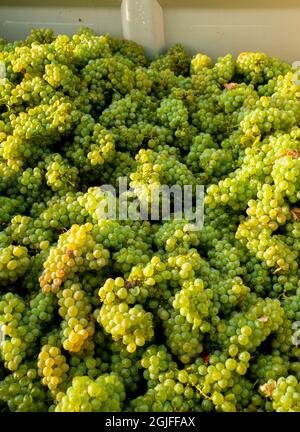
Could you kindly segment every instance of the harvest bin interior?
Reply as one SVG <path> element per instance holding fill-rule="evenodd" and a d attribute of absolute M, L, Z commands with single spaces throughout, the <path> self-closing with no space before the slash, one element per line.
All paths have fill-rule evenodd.
<path fill-rule="evenodd" d="M 177 414 L 193 412 L 300 412 L 300 88 L 296 71 L 282 59 L 300 66 L 298 31 L 300 20 L 300 0 L 45 0 L 0 0 L 0 38 L 23 40 L 33 28 L 51 28 L 58 34 L 74 34 L 83 26 L 113 37 L 97 37 L 85 30 L 71 40 L 64 36 L 54 39 L 52 31 L 34 31 L 24 43 L 0 43 L 0 412 L 122 412 L 139 421 L 132 412 L 172 412 L 166 419 L 183 418 Z M 179 43 L 195 58 L 191 59 L 180 45 L 150 63 L 136 44 L 114 38 L 130 39 L 144 46 L 149 59 Z M 148 415 L 149 426 L 168 427 L 154 422 Z M 124 424 L 105 422 L 105 427 L 119 427 Z M 138 429 L 126 423 L 123 430 Z"/>
<path fill-rule="evenodd" d="M 215 58 L 229 52 L 235 55 L 242 51 L 262 51 L 292 62 L 300 60 L 299 45 L 298 41 L 300 16 L 300 0 L 254 0 L 250 1 L 234 0 L 123 0 L 123 6 L 121 0 L 55 0 L 42 2 L 38 0 L 0 0 L 0 35 L 10 40 L 22 39 L 32 27 L 51 27 L 58 33 L 72 34 L 82 26 L 92 27 L 98 34 L 110 33 L 114 36 L 133 37 L 136 41 L 142 43 L 151 56 L 176 43 L 182 43 L 191 54 L 202 51 Z M 154 12 L 150 13 L 152 7 Z"/>

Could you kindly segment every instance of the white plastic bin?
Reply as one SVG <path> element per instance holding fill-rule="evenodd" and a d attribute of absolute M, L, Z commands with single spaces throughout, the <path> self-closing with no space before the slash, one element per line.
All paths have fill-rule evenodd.
<path fill-rule="evenodd" d="M 32 27 L 51 27 L 57 32 L 72 33 L 82 26 L 92 27 L 98 33 L 110 33 L 115 36 L 132 37 L 147 47 L 149 54 L 154 54 L 178 42 L 183 44 L 191 54 L 199 51 L 206 52 L 214 58 L 230 52 L 236 55 L 242 51 L 263 51 L 270 55 L 275 55 L 292 62 L 300 59 L 299 38 L 300 24 L 300 0 L 158 0 L 162 12 L 162 23 L 157 13 L 157 8 L 154 14 L 149 13 L 149 2 L 155 4 L 156 0 L 123 0 L 123 12 L 121 8 L 122 0 L 54 0 L 42 2 L 38 0 L 0 0 L 0 35 L 11 40 L 23 38 Z M 124 12 L 124 2 L 130 2 L 129 15 Z M 155 30 L 155 35 L 148 35 Z"/>

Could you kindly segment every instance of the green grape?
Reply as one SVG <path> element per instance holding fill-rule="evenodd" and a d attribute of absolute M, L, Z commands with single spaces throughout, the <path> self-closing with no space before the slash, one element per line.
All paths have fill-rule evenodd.
<path fill-rule="evenodd" d="M 195 373 L 190 373 L 186 370 L 174 370 L 170 369 L 169 371 L 160 373 L 158 383 L 154 382 L 152 386 L 143 394 L 132 400 L 130 403 L 129 411 L 140 412 L 176 412 L 180 411 L 184 412 L 195 411 L 202 411 L 200 406 L 201 400 L 201 396 L 195 389 L 197 381 L 197 377 Z M 160 348 L 158 353 L 165 351 Z M 158 357 L 155 358 L 159 361 Z"/>
<path fill-rule="evenodd" d="M 111 371 L 119 375 L 123 381 L 126 392 L 126 395 L 130 394 L 134 394 L 137 390 L 139 385 L 141 376 L 140 375 L 141 366 L 140 361 L 142 350 L 142 348 L 138 348 L 134 353 L 130 353 L 125 347 L 122 342 L 118 341 L 119 342 L 112 342 L 110 346 L 111 350 L 110 365 Z"/>
<path fill-rule="evenodd" d="M 197 328 L 201 326 L 202 320 L 209 316 L 209 310 L 211 306 L 211 300 L 213 296 L 212 290 L 208 289 L 204 289 L 204 285 L 202 279 L 195 279 L 193 282 L 185 281 L 180 291 L 176 293 L 175 298 L 173 302 L 173 307 L 179 310 L 180 314 L 185 317 L 189 324 L 193 324 L 193 328 Z"/>
<path fill-rule="evenodd" d="M 265 53 L 244 52 L 239 55 L 237 59 L 237 72 L 245 77 L 245 80 L 254 84 L 259 84 L 279 75 L 283 74 L 283 75 L 289 71 L 290 67 L 288 64 L 276 58 L 269 58 Z"/>
<path fill-rule="evenodd" d="M 45 176 L 47 184 L 54 192 L 65 194 L 69 191 L 77 190 L 78 176 L 78 169 L 69 165 L 68 161 L 64 160 L 61 155 L 57 153 L 58 154 L 53 154 L 45 159 L 46 172 Z"/>
<path fill-rule="evenodd" d="M 44 270 L 40 278 L 40 283 L 41 287 L 44 292 L 58 292 L 62 284 L 67 278 L 71 279 L 71 275 L 90 269 L 99 269 L 108 264 L 109 256 L 109 251 L 95 241 L 91 233 L 93 226 L 90 222 L 81 226 L 74 224 L 70 230 L 60 236 L 56 247 L 51 248 L 48 258 L 44 263 Z"/>
<path fill-rule="evenodd" d="M 61 328 L 63 347 L 66 351 L 73 352 L 79 352 L 88 339 L 91 339 L 95 331 L 95 325 L 94 320 L 90 318 L 91 308 L 89 298 L 79 283 L 73 283 L 72 280 L 67 280 L 64 285 L 63 289 L 57 293 L 59 309 L 58 311 L 63 320 L 61 324 Z"/>
<path fill-rule="evenodd" d="M 107 34 L 105 37 L 113 53 L 127 58 L 137 66 L 146 66 L 148 62 L 145 56 L 144 49 L 141 45 L 133 41 L 124 39 L 114 38 Z"/>
<path fill-rule="evenodd" d="M 243 351 L 253 351 L 269 336 L 271 332 L 278 330 L 283 322 L 284 311 L 281 306 L 279 301 L 268 298 L 255 300 L 255 297 L 252 305 L 247 309 L 247 304 L 244 305 L 244 312 L 234 312 L 227 322 L 220 322 L 219 327 L 219 342 L 228 350 L 229 354 L 234 356 Z M 237 354 L 230 354 L 231 351 L 235 353 Z"/>
<path fill-rule="evenodd" d="M 19 213 L 23 213 L 25 210 L 25 205 L 24 200 L 22 196 L 20 196 L 16 198 L 8 198 L 10 197 L 1 196 L 0 199 L 0 224 L 7 224 L 15 214 Z"/>
<path fill-rule="evenodd" d="M 113 373 L 100 375 L 95 381 L 86 376 L 80 376 L 73 378 L 72 385 L 69 386 L 65 394 L 61 395 L 60 400 L 55 409 L 56 412 L 100 412 L 98 411 L 109 412 L 111 411 L 116 412 L 121 411 L 123 402 L 125 397 L 124 387 L 121 378 L 116 374 Z"/>
<path fill-rule="evenodd" d="M 34 362 L 26 362 L 20 366 L 18 370 L 7 376 L 2 380 L 0 382 L 0 401 L 5 402 L 11 412 L 48 412 L 48 402 L 47 393 L 39 381 L 37 376 L 36 365 Z"/>
<path fill-rule="evenodd" d="M 23 246 L 16 246 L 10 245 L 0 249 L 0 286 L 8 285 L 16 281 L 19 277 L 23 276 L 28 268 L 30 261 L 27 248 Z"/>
<path fill-rule="evenodd" d="M 210 57 L 205 54 L 201 53 L 197 53 L 191 60 L 190 69 L 191 76 L 192 75 L 199 73 L 204 69 L 206 68 L 210 68 L 214 65 Z"/>
<path fill-rule="evenodd" d="M 170 48 L 166 54 L 159 56 L 150 64 L 150 68 L 158 71 L 162 71 L 168 69 L 172 71 L 177 75 L 182 75 L 184 76 L 188 74 L 189 68 L 189 62 L 190 60 L 183 46 L 178 44 L 171 48 Z"/>
<path fill-rule="evenodd" d="M 67 364 L 65 356 L 61 354 L 61 351 L 59 347 L 48 345 L 44 345 L 41 350 L 38 357 L 38 363 L 37 363 L 39 375 L 42 376 L 42 383 L 47 386 L 48 386 L 50 390 L 55 390 L 60 383 L 66 379 L 66 374 L 69 369 L 69 365 Z"/>
<path fill-rule="evenodd" d="M 116 341 L 121 340 L 129 353 L 134 353 L 139 346 L 144 346 L 147 341 L 151 341 L 154 335 L 152 316 L 151 312 L 146 312 L 140 304 L 132 306 L 134 307 L 129 307 L 125 301 L 121 301 L 109 304 L 104 303 L 101 307 L 97 320 L 99 321 L 107 333 L 111 334 L 112 338 Z"/>
<path fill-rule="evenodd" d="M 274 411 L 281 412 L 300 412 L 299 385 L 299 381 L 292 375 L 285 377 L 280 377 L 277 381 L 273 379 L 268 380 L 266 383 L 259 387 L 264 396 L 270 398 L 272 402 L 272 407 Z"/>
<path fill-rule="evenodd" d="M 3 336 L 3 340 L 1 343 L 0 352 L 3 358 L 5 366 L 11 371 L 16 371 L 23 360 L 27 356 L 34 353 L 35 348 L 34 344 L 42 332 L 44 325 L 50 321 L 53 317 L 55 302 L 52 297 L 41 293 L 35 294 L 29 301 L 28 308 L 26 308 L 25 300 L 18 296 L 9 292 L 1 297 L 0 319 L 1 333 Z"/>
<path fill-rule="evenodd" d="M 274 350 L 271 354 L 265 355 L 261 354 L 256 358 L 254 363 L 251 365 L 250 372 L 254 379 L 257 378 L 260 384 L 262 385 L 270 380 L 276 380 L 281 377 L 285 377 L 288 376 L 289 368 L 290 364 L 289 359 L 287 355 L 281 355 L 280 351 Z"/>

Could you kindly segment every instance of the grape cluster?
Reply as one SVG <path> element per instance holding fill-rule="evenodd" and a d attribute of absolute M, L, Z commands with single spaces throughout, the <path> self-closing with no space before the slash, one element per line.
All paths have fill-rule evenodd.
<path fill-rule="evenodd" d="M 250 302 L 250 307 L 242 312 L 234 312 L 228 321 L 229 322 L 220 322 L 218 326 L 219 332 L 218 336 L 221 344 L 228 350 L 229 354 L 235 356 L 242 351 L 246 351 L 251 352 L 261 344 L 272 331 L 278 330 L 283 321 L 283 316 L 284 312 L 280 305 L 280 301 L 266 298 L 266 300 L 259 299 Z"/>
<path fill-rule="evenodd" d="M 30 260 L 29 260 L 27 247 L 22 246 L 18 246 L 8 245 L 10 246 L 0 248 L 0 285 L 8 285 L 14 282 L 25 273 L 29 265 Z"/>
<path fill-rule="evenodd" d="M 41 287 L 44 292 L 57 292 L 62 284 L 67 278 L 72 279 L 72 275 L 90 269 L 95 270 L 100 269 L 108 264 L 109 255 L 109 251 L 102 246 L 104 245 L 96 243 L 91 233 L 93 226 L 90 222 L 81 226 L 74 224 L 70 230 L 60 236 L 57 245 L 51 249 L 48 257 L 44 264 L 44 271 L 40 278 L 40 283 Z"/>
<path fill-rule="evenodd" d="M 95 412 L 100 411 L 109 412 L 113 411 L 114 412 L 121 411 L 123 402 L 125 398 L 124 386 L 117 374 L 101 374 L 95 381 L 86 376 L 79 377 L 75 377 L 72 382 L 71 386 L 68 387 L 66 394 L 59 394 L 59 402 L 55 408 L 55 412 Z"/>
<path fill-rule="evenodd" d="M 45 177 L 47 184 L 52 190 L 54 192 L 60 192 L 64 195 L 69 191 L 75 190 L 78 182 L 78 168 L 70 166 L 67 160 L 63 160 L 60 154 L 55 154 L 55 153 L 50 156 L 46 157 L 45 162 L 46 170 Z"/>
<path fill-rule="evenodd" d="M 32 297 L 28 302 L 28 309 L 24 299 L 10 292 L 2 296 L 0 304 L 0 316 L 1 338 L 0 352 L 6 368 L 11 371 L 17 371 L 19 366 L 26 356 L 34 355 L 35 349 L 34 343 L 41 335 L 45 325 L 50 322 L 53 316 L 55 305 L 55 300 L 51 297 L 39 292 Z"/>
<path fill-rule="evenodd" d="M 179 358 L 182 363 L 186 364 L 190 363 L 200 355 L 203 351 L 203 336 L 199 329 L 200 328 L 194 328 L 193 324 L 190 324 L 180 312 L 169 306 L 160 308 L 159 312 L 159 316 L 162 321 L 167 345 L 172 353 Z M 169 303 L 176 301 L 171 297 Z"/>
<path fill-rule="evenodd" d="M 259 379 L 259 383 L 262 385 L 271 379 L 275 380 L 281 377 L 287 377 L 288 375 L 290 363 L 288 355 L 282 356 L 279 350 L 275 350 L 270 354 L 266 355 L 260 354 L 256 359 L 252 366 L 251 364 L 250 372 L 255 378 Z"/>
<path fill-rule="evenodd" d="M 42 384 L 48 386 L 50 390 L 55 390 L 60 383 L 66 379 L 66 373 L 69 369 L 69 365 L 66 363 L 66 359 L 64 355 L 61 355 L 61 351 L 59 347 L 48 345 L 44 345 L 41 350 L 38 357 L 38 363 L 37 363 L 39 375 L 42 377 Z"/>
<path fill-rule="evenodd" d="M 146 312 L 141 305 L 136 305 L 130 308 L 127 303 L 122 301 L 112 305 L 104 303 L 100 310 L 99 317 L 98 319 L 107 333 L 111 334 L 112 338 L 117 341 L 121 339 L 123 343 L 126 347 L 127 351 L 131 353 L 135 352 L 138 346 L 143 346 L 146 342 L 151 340 L 154 335 L 152 316 L 151 312 Z"/>
<path fill-rule="evenodd" d="M 10 411 L 15 412 L 48 412 L 48 402 L 49 404 L 47 393 L 38 378 L 36 362 L 28 362 L 25 364 L 20 366 L 18 370 L 7 376 L 2 380 L 0 382 L 0 398 L 7 406 Z"/>
<path fill-rule="evenodd" d="M 285 377 L 280 377 L 277 381 L 273 379 L 268 380 L 266 383 L 260 386 L 260 390 L 266 397 L 271 399 L 272 403 L 272 410 L 279 412 L 300 412 L 299 383 L 297 379 L 292 375 Z"/>
<path fill-rule="evenodd" d="M 92 337 L 95 331 L 94 321 L 90 316 L 92 309 L 89 299 L 86 293 L 82 288 L 80 284 L 76 284 L 69 280 L 67 280 L 64 285 L 63 289 L 57 292 L 59 311 L 58 309 L 59 315 L 64 319 L 61 323 L 63 346 L 66 351 L 73 352 L 79 352 L 87 340 Z"/>

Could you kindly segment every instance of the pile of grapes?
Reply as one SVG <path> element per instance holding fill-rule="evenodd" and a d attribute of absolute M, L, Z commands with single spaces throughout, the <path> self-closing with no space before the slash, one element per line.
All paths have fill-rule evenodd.
<path fill-rule="evenodd" d="M 214 63 L 207 55 L 200 53 L 190 58 L 182 46 L 177 45 L 152 61 L 147 60 L 142 47 L 131 41 L 97 35 L 85 28 L 72 37 L 62 35 L 54 36 L 52 30 L 33 30 L 25 40 L 8 43 L 0 38 L 0 61 L 7 74 L 0 81 L 0 411 L 201 411 L 249 412 L 262 411 L 300 411 L 300 127 L 300 88 L 291 65 L 262 53 L 245 52 L 236 57 L 225 55 Z M 169 220 L 121 220 L 104 217 L 100 210 L 108 195 L 100 186 L 106 184 L 116 187 L 121 176 L 125 177 L 143 205 L 150 205 L 149 196 L 157 185 L 201 185 L 205 187 L 204 228 L 192 231 L 190 220 L 174 217 Z"/>

